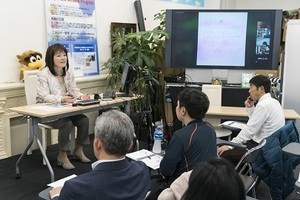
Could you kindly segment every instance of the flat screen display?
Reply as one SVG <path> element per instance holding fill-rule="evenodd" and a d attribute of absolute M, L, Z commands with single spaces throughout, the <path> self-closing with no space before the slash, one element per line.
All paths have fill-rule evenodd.
<path fill-rule="evenodd" d="M 190 68 L 230 69 L 277 69 L 279 65 L 280 42 L 281 34 L 282 10 L 166 10 L 166 30 L 170 35 L 170 39 L 166 40 L 165 63 L 167 67 Z"/>

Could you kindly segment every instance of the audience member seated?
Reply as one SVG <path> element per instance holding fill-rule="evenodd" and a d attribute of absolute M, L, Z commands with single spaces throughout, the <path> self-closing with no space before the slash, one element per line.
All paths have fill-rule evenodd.
<path fill-rule="evenodd" d="M 246 110 L 249 116 L 249 119 L 246 126 L 241 130 L 237 136 L 232 139 L 232 142 L 239 144 L 245 143 L 248 150 L 258 145 L 261 140 L 266 138 L 285 125 L 285 120 L 283 111 L 282 107 L 279 102 L 270 96 L 271 83 L 268 77 L 261 75 L 256 75 L 249 81 L 250 87 L 249 91 L 250 95 L 245 101 Z M 235 165 L 237 164 L 242 156 L 246 151 L 246 149 L 240 148 L 234 148 L 230 146 L 224 145 L 219 147 L 217 151 L 220 156 L 229 160 Z"/>
<path fill-rule="evenodd" d="M 240 177 L 234 168 L 232 164 L 225 159 L 219 158 L 212 158 L 205 162 L 202 162 L 195 166 L 193 170 L 184 173 L 171 184 L 170 188 L 164 189 L 160 195 L 159 194 L 158 200 L 190 200 L 194 199 L 209 200 L 245 200 L 245 191 L 243 183 Z"/>
<path fill-rule="evenodd" d="M 64 187 L 55 188 L 50 191 L 50 195 L 51 199 L 58 199 L 69 200 L 73 199 L 88 200 L 94 200 L 103 199 L 108 200 L 112 199 L 129 200 L 143 200 L 150 189 L 150 175 L 149 170 L 143 162 L 139 161 L 131 161 L 124 157 L 133 144 L 134 132 L 134 127 L 132 121 L 126 114 L 116 110 L 111 110 L 104 113 L 97 118 L 95 126 L 95 136 L 93 144 L 94 154 L 99 160 L 92 164 L 92 171 L 78 176 L 65 182 Z"/>
<path fill-rule="evenodd" d="M 178 94 L 178 98 L 176 112 L 177 117 L 185 126 L 173 134 L 169 144 L 166 149 L 165 154 L 160 164 L 160 172 L 163 177 L 152 179 L 151 192 L 147 199 L 154 199 L 156 200 L 160 192 L 167 187 L 184 172 L 186 172 L 194 168 L 199 162 L 204 161 L 217 156 L 216 151 L 216 133 L 211 125 L 203 121 L 203 119 L 209 107 L 209 100 L 206 94 L 197 89 L 185 89 Z"/>

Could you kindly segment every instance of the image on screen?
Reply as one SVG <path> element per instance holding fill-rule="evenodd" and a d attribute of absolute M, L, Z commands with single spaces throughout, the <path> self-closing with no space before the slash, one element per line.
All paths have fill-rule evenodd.
<path fill-rule="evenodd" d="M 257 24 L 257 29 L 256 46 L 256 54 L 260 54 L 265 55 L 270 53 L 270 42 L 271 32 L 270 23 L 265 21 L 258 21 Z"/>
<path fill-rule="evenodd" d="M 225 66 L 244 66 L 245 64 L 246 32 L 247 34 L 247 12 L 237 12 L 233 13 L 223 12 L 200 12 L 198 22 L 198 35 L 197 58 L 197 65 Z"/>

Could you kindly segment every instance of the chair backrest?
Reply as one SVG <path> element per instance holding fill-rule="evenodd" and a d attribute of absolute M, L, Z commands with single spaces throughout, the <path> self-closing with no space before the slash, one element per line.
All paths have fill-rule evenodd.
<path fill-rule="evenodd" d="M 222 92 L 222 86 L 221 85 L 203 84 L 202 87 L 202 92 L 203 92 L 207 95 L 210 102 L 210 106 L 221 106 Z M 211 118 L 207 117 L 205 117 L 205 121 L 206 121 L 215 126 L 220 124 L 220 119 Z"/>
<path fill-rule="evenodd" d="M 247 167 L 247 172 L 252 173 L 252 168 L 251 163 L 253 163 L 256 159 L 260 153 L 262 148 L 266 143 L 266 139 L 263 139 L 258 145 L 246 151 L 246 152 L 242 157 L 239 162 L 236 166 L 235 169 L 239 172 L 244 172 L 244 171 Z"/>
<path fill-rule="evenodd" d="M 37 79 L 37 73 L 40 71 L 38 70 L 27 70 L 29 71 L 24 71 L 24 79 L 25 93 L 28 106 L 29 105 L 34 104 L 36 103 L 37 89 L 36 91 Z"/>
<path fill-rule="evenodd" d="M 202 92 L 203 92 L 208 96 L 210 103 L 210 105 L 215 106 L 221 106 L 222 96 L 222 86 L 220 85 L 204 84 L 202 86 Z"/>

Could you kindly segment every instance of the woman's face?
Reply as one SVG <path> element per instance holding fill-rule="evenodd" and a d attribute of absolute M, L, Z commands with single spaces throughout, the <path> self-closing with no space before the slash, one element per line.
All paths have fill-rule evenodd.
<path fill-rule="evenodd" d="M 60 69 L 64 68 L 65 67 L 67 63 L 67 58 L 68 60 L 66 53 L 64 52 L 56 52 L 53 59 L 55 68 Z"/>

